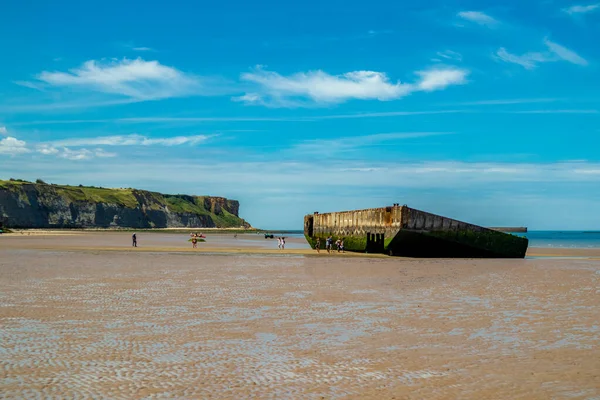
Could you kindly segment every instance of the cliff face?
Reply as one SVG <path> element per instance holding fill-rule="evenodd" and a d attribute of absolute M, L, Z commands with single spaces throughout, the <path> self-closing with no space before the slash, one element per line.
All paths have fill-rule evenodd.
<path fill-rule="evenodd" d="M 0 220 L 6 227 L 23 228 L 107 228 L 111 227 L 144 228 L 162 228 L 187 227 L 191 228 L 210 227 L 251 227 L 243 219 L 239 218 L 239 202 L 220 197 L 177 195 L 165 195 L 155 192 L 133 189 L 111 189 L 91 187 L 54 185 L 16 181 L 0 181 Z"/>

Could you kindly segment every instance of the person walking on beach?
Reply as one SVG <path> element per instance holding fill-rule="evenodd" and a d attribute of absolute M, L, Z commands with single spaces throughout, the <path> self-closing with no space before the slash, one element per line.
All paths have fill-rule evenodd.
<path fill-rule="evenodd" d="M 137 247 L 137 238 L 136 233 L 133 233 L 132 238 L 132 247 Z"/>
<path fill-rule="evenodd" d="M 330 235 L 326 240 L 326 249 L 329 254 L 331 253 L 332 242 L 332 238 Z"/>
<path fill-rule="evenodd" d="M 194 235 L 194 237 L 192 237 L 192 242 L 193 248 L 197 248 L 197 239 Z"/>
<path fill-rule="evenodd" d="M 279 236 L 277 239 L 278 247 L 278 249 L 281 249 L 281 239 Z"/>
<path fill-rule="evenodd" d="M 320 238 L 317 238 L 315 245 L 315 249 L 317 250 L 317 253 L 320 253 Z"/>
<path fill-rule="evenodd" d="M 284 250 L 285 246 L 285 237 L 282 237 L 281 240 L 281 249 Z"/>
<path fill-rule="evenodd" d="M 337 239 L 335 243 L 336 245 L 337 250 L 338 254 L 340 252 L 341 240 L 342 239 Z"/>
<path fill-rule="evenodd" d="M 344 239 L 342 238 L 340 242 L 340 247 L 338 248 L 340 248 L 342 253 L 346 252 L 344 250 Z"/>

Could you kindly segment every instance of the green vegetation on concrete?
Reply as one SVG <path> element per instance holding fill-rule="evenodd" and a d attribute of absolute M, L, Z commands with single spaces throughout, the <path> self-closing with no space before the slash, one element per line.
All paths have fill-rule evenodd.
<path fill-rule="evenodd" d="M 484 250 L 493 253 L 502 254 L 507 256 L 519 258 L 525 255 L 528 245 L 528 239 L 495 231 L 486 230 L 482 231 L 460 230 L 462 231 L 440 231 L 422 232 L 421 235 L 428 236 Z M 366 235 L 362 236 L 350 236 L 340 237 L 332 235 L 334 244 L 338 238 L 344 240 L 344 248 L 348 251 L 365 252 L 367 248 L 367 240 Z M 312 237 L 305 235 L 306 240 L 314 250 L 316 247 L 316 240 L 320 237 L 320 248 L 324 250 L 326 238 L 330 235 L 326 234 Z M 390 245 L 395 237 L 387 238 L 384 239 L 384 250 L 387 254 Z"/>
<path fill-rule="evenodd" d="M 365 234 L 365 237 L 347 236 L 338 236 L 332 235 L 332 240 L 334 244 L 338 239 L 343 239 L 344 243 L 344 249 L 348 251 L 361 252 L 366 251 L 367 245 L 367 239 Z M 326 240 L 329 235 L 316 235 L 312 238 L 305 234 L 305 237 L 311 247 L 314 249 L 316 248 L 316 242 L 317 238 L 320 238 L 320 248 L 325 250 L 325 244 Z"/>

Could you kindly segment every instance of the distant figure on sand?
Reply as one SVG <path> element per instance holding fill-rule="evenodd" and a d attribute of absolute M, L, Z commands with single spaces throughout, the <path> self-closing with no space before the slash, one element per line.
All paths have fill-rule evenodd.
<path fill-rule="evenodd" d="M 132 238 L 132 247 L 137 247 L 137 238 L 136 233 L 133 233 Z"/>
<path fill-rule="evenodd" d="M 340 248 L 341 250 L 342 253 L 346 252 L 344 250 L 344 239 L 342 238 L 340 242 L 339 250 Z"/>
<path fill-rule="evenodd" d="M 197 239 L 194 235 L 194 237 L 192 237 L 192 242 L 193 248 L 197 248 Z"/>
<path fill-rule="evenodd" d="M 281 239 L 279 236 L 277 239 L 278 247 L 278 249 L 281 249 Z"/>
<path fill-rule="evenodd" d="M 326 249 L 329 254 L 331 252 L 332 242 L 333 241 L 332 236 L 329 236 L 326 240 Z"/>
<path fill-rule="evenodd" d="M 281 249 L 283 250 L 285 247 L 285 237 L 282 237 L 281 240 Z"/>
<path fill-rule="evenodd" d="M 315 249 L 317 250 L 317 253 L 320 253 L 320 238 L 317 238 L 315 245 Z"/>
<path fill-rule="evenodd" d="M 340 252 L 341 240 L 342 239 L 337 239 L 335 243 L 336 247 L 338 252 Z"/>

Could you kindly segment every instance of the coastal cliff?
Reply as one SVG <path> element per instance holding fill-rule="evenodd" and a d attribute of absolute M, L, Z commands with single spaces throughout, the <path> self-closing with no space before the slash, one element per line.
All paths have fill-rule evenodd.
<path fill-rule="evenodd" d="M 239 217 L 239 202 L 221 197 L 178 195 L 170 195 L 135 189 L 115 189 L 47 184 L 41 181 L 35 183 L 18 180 L 0 181 L 0 220 L 6 227 L 19 228 L 144 228 L 223 228 L 238 227 L 250 228 L 249 224 Z"/>

